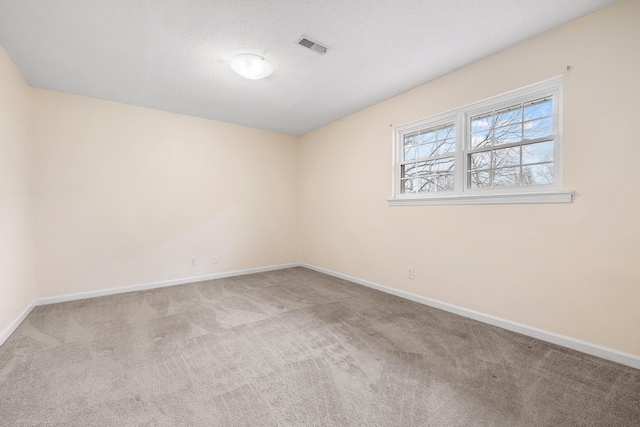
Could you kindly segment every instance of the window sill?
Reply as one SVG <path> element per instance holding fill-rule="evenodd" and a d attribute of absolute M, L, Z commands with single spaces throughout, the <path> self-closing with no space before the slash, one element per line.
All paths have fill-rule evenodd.
<path fill-rule="evenodd" d="M 484 194 L 460 195 L 453 195 L 433 197 L 433 196 L 417 198 L 418 197 L 388 199 L 389 207 L 402 206 L 449 205 L 499 204 L 524 204 L 547 203 L 571 203 L 574 191 L 553 191 L 555 192 L 523 193 Z"/>

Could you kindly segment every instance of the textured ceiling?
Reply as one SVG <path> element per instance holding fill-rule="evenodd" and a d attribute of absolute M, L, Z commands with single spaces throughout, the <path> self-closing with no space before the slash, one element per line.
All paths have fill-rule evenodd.
<path fill-rule="evenodd" d="M 609 0 L 378 0 L 294 0 L 0 0 L 0 41 L 32 86 L 39 87 L 299 135 L 415 87 L 510 46 L 613 3 Z M 274 74 L 263 80 L 249 81 L 235 74 L 227 65 L 229 59 L 238 53 L 257 53 L 268 59 L 275 67 Z M 326 55 L 319 55 L 294 43 L 302 34 L 330 47 Z"/>

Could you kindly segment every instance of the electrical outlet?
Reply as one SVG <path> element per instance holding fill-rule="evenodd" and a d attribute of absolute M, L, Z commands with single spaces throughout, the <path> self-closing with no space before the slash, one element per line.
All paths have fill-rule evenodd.
<path fill-rule="evenodd" d="M 214 256 L 213 259 L 213 264 L 218 264 L 219 262 L 219 258 L 218 256 Z"/>
<path fill-rule="evenodd" d="M 190 256 L 189 259 L 189 265 L 191 266 L 195 266 L 197 265 L 196 258 L 195 256 Z"/>
<path fill-rule="evenodd" d="M 408 267 L 407 268 L 407 278 L 410 279 L 414 279 L 414 268 L 410 266 Z"/>

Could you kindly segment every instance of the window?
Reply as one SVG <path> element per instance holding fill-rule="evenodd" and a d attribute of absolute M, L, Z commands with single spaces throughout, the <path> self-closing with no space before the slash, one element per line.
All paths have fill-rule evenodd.
<path fill-rule="evenodd" d="M 401 191 L 405 193 L 417 193 L 439 191 L 448 191 L 454 189 L 454 181 L 455 127 L 454 123 L 447 123 L 416 131 L 403 135 L 403 160 L 401 164 Z"/>
<path fill-rule="evenodd" d="M 395 132 L 396 156 L 394 198 L 389 201 L 390 205 L 435 204 L 534 203 L 570 202 L 573 192 L 561 190 L 561 79 L 555 79 L 471 105 L 415 123 L 397 128 Z"/>

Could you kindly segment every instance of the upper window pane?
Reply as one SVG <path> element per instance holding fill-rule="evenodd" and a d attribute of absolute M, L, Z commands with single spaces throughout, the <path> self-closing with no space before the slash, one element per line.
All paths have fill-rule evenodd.
<path fill-rule="evenodd" d="M 405 161 L 409 161 L 414 160 L 418 158 L 418 147 L 416 146 L 405 146 L 404 151 L 404 159 Z"/>
<path fill-rule="evenodd" d="M 418 147 L 419 151 L 419 158 L 423 158 L 435 156 L 437 155 L 437 148 L 438 148 L 435 142 L 431 142 L 426 144 L 422 144 Z"/>
<path fill-rule="evenodd" d="M 437 141 L 441 141 L 455 137 L 455 128 L 452 123 L 451 125 L 446 125 L 446 127 L 442 127 L 438 129 L 437 136 Z"/>
<path fill-rule="evenodd" d="M 493 133 L 493 141 L 494 145 L 510 143 L 518 142 L 522 140 L 522 127 L 521 123 L 517 123 L 519 124 L 496 127 Z"/>
<path fill-rule="evenodd" d="M 416 145 L 417 143 L 417 138 L 419 134 L 418 132 L 412 132 L 414 133 L 406 134 L 404 137 L 404 147 Z"/>
<path fill-rule="evenodd" d="M 470 123 L 471 136 L 469 146 L 472 150 L 488 146 L 516 143 L 526 140 L 533 140 L 551 136 L 553 132 L 553 106 L 551 97 L 544 98 L 513 105 L 496 111 L 472 117 Z"/>
<path fill-rule="evenodd" d="M 553 112 L 553 107 L 552 100 L 548 98 L 541 99 L 525 103 L 524 104 L 524 121 L 539 119 L 539 118 L 548 117 L 552 116 Z"/>
<path fill-rule="evenodd" d="M 455 151 L 455 140 L 456 139 L 452 138 L 450 139 L 446 139 L 440 142 L 437 153 L 439 155 L 443 155 L 447 154 L 452 153 Z"/>
<path fill-rule="evenodd" d="M 409 161 L 453 153 L 455 149 L 455 126 L 450 123 L 405 134 L 403 143 L 404 149 L 404 161 Z"/>
<path fill-rule="evenodd" d="M 553 123 L 551 117 L 550 117 L 529 121 L 524 123 L 524 139 L 528 139 L 528 140 L 541 138 L 546 137 L 552 135 Z"/>

